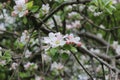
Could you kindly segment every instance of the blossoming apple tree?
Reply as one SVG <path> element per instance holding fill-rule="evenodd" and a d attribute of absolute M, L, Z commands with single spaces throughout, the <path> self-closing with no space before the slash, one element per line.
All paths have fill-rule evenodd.
<path fill-rule="evenodd" d="M 120 7 L 119 0 L 1 0 L 0 3 L 0 80 L 116 80 L 120 79 L 120 39 L 120 17 L 119 19 L 120 10 L 119 12 Z"/>

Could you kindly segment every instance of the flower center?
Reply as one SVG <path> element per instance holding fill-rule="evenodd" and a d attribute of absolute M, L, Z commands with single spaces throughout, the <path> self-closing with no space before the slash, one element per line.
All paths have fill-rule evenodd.
<path fill-rule="evenodd" d="M 57 39 L 55 43 L 57 44 L 60 44 L 60 41 L 58 40 Z"/>

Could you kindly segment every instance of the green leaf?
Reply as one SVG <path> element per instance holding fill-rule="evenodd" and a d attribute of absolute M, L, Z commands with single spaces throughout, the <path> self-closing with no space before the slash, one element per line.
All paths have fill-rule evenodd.
<path fill-rule="evenodd" d="M 52 57 L 53 61 L 55 61 L 59 59 L 59 53 L 54 53 L 56 54 Z"/>
<path fill-rule="evenodd" d="M 2 59 L 7 61 L 8 64 L 12 59 L 10 58 L 12 58 L 11 55 L 10 50 L 6 50 L 3 56 L 1 57 Z"/>
<path fill-rule="evenodd" d="M 67 53 L 63 53 L 61 56 L 62 58 L 66 60 L 67 58 L 68 60 L 69 55 Z"/>
<path fill-rule="evenodd" d="M 71 48 L 71 46 L 69 45 L 65 45 L 64 44 L 63 49 L 70 50 Z"/>
<path fill-rule="evenodd" d="M 30 75 L 30 73 L 28 72 L 24 73 L 26 72 L 19 72 L 20 77 L 23 78 L 31 76 Z"/>
<path fill-rule="evenodd" d="M 33 12 L 33 13 L 37 11 L 38 11 L 39 7 L 40 6 L 34 6 L 31 8 L 31 12 Z"/>
<path fill-rule="evenodd" d="M 19 48 L 22 49 L 23 49 L 24 45 L 23 43 L 19 43 Z"/>
<path fill-rule="evenodd" d="M 76 48 L 77 47 L 71 47 L 71 51 L 74 52 L 78 52 Z"/>
<path fill-rule="evenodd" d="M 27 18 L 25 16 L 23 19 L 23 23 L 26 24 L 27 22 Z"/>
<path fill-rule="evenodd" d="M 50 50 L 50 54 L 53 56 L 57 53 L 58 49 L 54 48 L 51 48 Z"/>
<path fill-rule="evenodd" d="M 5 73 L 0 73 L 0 77 L 1 79 L 0 80 L 5 80 Z"/>
<path fill-rule="evenodd" d="M 33 1 L 29 1 L 31 2 L 26 3 L 27 9 L 30 10 L 31 9 L 33 5 Z"/>
<path fill-rule="evenodd" d="M 110 9 L 106 8 L 104 9 L 110 14 L 112 14 L 112 11 Z"/>

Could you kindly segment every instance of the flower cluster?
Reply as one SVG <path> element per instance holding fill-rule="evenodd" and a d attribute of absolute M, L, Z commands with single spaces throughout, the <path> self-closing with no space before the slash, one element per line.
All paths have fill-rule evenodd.
<path fill-rule="evenodd" d="M 81 37 L 74 37 L 74 35 L 72 34 L 67 34 L 64 36 L 59 32 L 57 33 L 49 33 L 49 37 L 44 37 L 43 43 L 45 43 L 49 45 L 50 47 L 54 48 L 60 46 L 64 46 L 66 44 L 75 44 L 79 46 L 81 45 L 80 38 Z"/>
<path fill-rule="evenodd" d="M 15 0 L 15 4 L 17 4 L 13 7 L 14 9 L 13 13 L 12 11 L 12 16 L 14 16 L 19 15 L 17 16 L 22 17 L 28 13 L 28 12 L 26 4 L 27 0 Z"/>

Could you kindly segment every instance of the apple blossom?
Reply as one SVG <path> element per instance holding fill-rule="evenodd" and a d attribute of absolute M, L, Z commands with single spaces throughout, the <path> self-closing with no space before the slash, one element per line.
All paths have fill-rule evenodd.
<path fill-rule="evenodd" d="M 13 13 L 12 11 L 12 16 L 14 16 L 19 15 L 17 16 L 22 17 L 28 13 L 27 7 L 25 3 L 26 3 L 26 0 L 15 0 L 16 5 L 13 7 L 14 9 Z"/>
<path fill-rule="evenodd" d="M 72 6 L 70 5 L 65 8 L 66 11 L 71 11 L 72 10 Z"/>
<path fill-rule="evenodd" d="M 5 66 L 7 62 L 6 61 L 6 60 L 1 60 L 0 63 L 0 65 L 4 66 L 4 64 Z"/>
<path fill-rule="evenodd" d="M 94 12 L 94 16 L 99 16 L 104 12 Z"/>
<path fill-rule="evenodd" d="M 44 80 L 44 77 L 43 77 L 36 75 L 35 76 L 35 80 Z"/>
<path fill-rule="evenodd" d="M 0 26 L 0 34 L 2 34 L 5 30 L 6 32 L 6 29 L 3 23 L 1 23 Z"/>
<path fill-rule="evenodd" d="M 100 38 L 102 38 L 102 34 L 101 33 L 97 33 L 97 37 Z"/>
<path fill-rule="evenodd" d="M 16 70 L 17 66 L 18 68 L 18 63 L 14 62 L 15 63 L 12 63 L 10 70 Z"/>
<path fill-rule="evenodd" d="M 71 18 L 79 14 L 76 12 L 70 12 L 72 13 L 68 13 L 68 17 Z"/>
<path fill-rule="evenodd" d="M 47 25 L 51 30 L 54 26 L 55 25 L 53 20 L 51 19 L 49 19 L 47 23 Z"/>
<path fill-rule="evenodd" d="M 99 27 L 103 29 L 105 29 L 105 26 L 101 24 Z"/>
<path fill-rule="evenodd" d="M 50 62 L 52 60 L 51 57 L 46 54 L 42 54 L 42 60 L 46 62 Z"/>
<path fill-rule="evenodd" d="M 120 55 L 120 46 L 119 44 L 115 50 L 118 55 Z"/>
<path fill-rule="evenodd" d="M 51 70 L 55 70 L 53 69 L 60 70 L 61 70 L 65 67 L 60 63 L 55 62 L 51 64 Z"/>
<path fill-rule="evenodd" d="M 31 55 L 33 53 L 28 50 L 26 50 L 25 54 L 25 58 L 29 58 Z"/>
<path fill-rule="evenodd" d="M 88 80 L 89 78 L 86 74 L 85 74 L 78 75 L 79 79 L 77 80 Z"/>
<path fill-rule="evenodd" d="M 28 42 L 29 36 L 27 30 L 25 30 L 22 34 L 22 36 L 20 38 L 20 42 L 23 42 L 21 43 L 26 44 L 27 40 Z"/>
<path fill-rule="evenodd" d="M 62 26 L 62 21 L 60 17 L 61 16 L 55 15 L 54 16 L 54 17 L 56 21 L 57 25 Z"/>
<path fill-rule="evenodd" d="M 79 28 L 81 26 L 80 21 L 76 20 L 76 21 L 72 23 L 73 27 L 75 28 Z"/>
<path fill-rule="evenodd" d="M 113 41 L 112 47 L 114 47 L 112 48 L 116 50 L 115 51 L 119 56 L 120 54 L 120 44 L 119 46 L 118 41 Z"/>
<path fill-rule="evenodd" d="M 41 13 L 46 14 L 48 13 L 50 8 L 49 5 L 50 4 L 43 4 L 41 9 L 43 12 Z"/>
<path fill-rule="evenodd" d="M 68 30 L 73 28 L 73 25 L 69 24 L 67 24 L 66 27 Z"/>
<path fill-rule="evenodd" d="M 49 45 L 50 46 L 49 49 L 50 47 L 54 48 L 60 46 L 64 46 L 66 44 L 76 44 L 77 46 L 81 46 L 80 37 L 74 37 L 73 34 L 68 35 L 67 33 L 64 37 L 60 32 L 57 33 L 49 33 L 49 37 L 44 37 L 43 42 L 44 43 Z"/>
<path fill-rule="evenodd" d="M 118 41 L 113 41 L 112 47 L 115 49 L 118 47 Z"/>
<path fill-rule="evenodd" d="M 71 29 L 77 28 L 81 27 L 80 21 L 76 20 L 77 21 L 70 23 L 72 24 L 67 24 L 66 27 L 68 30 Z"/>
<path fill-rule="evenodd" d="M 49 33 L 49 37 L 44 37 L 44 43 L 48 44 L 53 48 L 60 46 L 61 46 L 65 45 L 66 41 L 64 40 L 63 35 L 59 32 L 57 33 Z"/>
<path fill-rule="evenodd" d="M 82 11 L 83 11 L 86 6 L 82 4 L 79 6 L 79 10 Z"/>
<path fill-rule="evenodd" d="M 96 12 L 95 11 L 97 7 L 91 5 L 91 6 L 88 7 L 88 10 L 92 12 Z"/>
<path fill-rule="evenodd" d="M 16 18 L 9 15 L 8 12 L 10 12 L 6 9 L 4 9 L 2 10 L 3 14 L 0 14 L 0 20 L 4 20 L 4 25 L 7 26 L 12 25 L 10 24 L 14 25 L 16 24 L 14 24 L 16 19 Z"/>
<path fill-rule="evenodd" d="M 91 52 L 99 54 L 100 52 L 100 50 L 99 49 L 95 49 L 91 48 L 90 50 Z"/>

